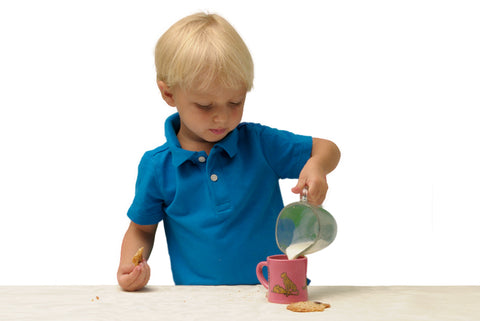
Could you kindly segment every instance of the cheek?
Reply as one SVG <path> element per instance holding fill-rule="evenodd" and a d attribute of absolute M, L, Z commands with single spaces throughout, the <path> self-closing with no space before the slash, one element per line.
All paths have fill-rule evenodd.
<path fill-rule="evenodd" d="M 240 122 L 243 115 L 243 107 L 239 108 L 236 108 L 232 110 L 232 120 L 233 118 L 236 122 Z"/>

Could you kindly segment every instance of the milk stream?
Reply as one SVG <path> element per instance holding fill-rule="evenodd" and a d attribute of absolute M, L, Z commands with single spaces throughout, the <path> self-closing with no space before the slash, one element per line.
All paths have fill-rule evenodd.
<path fill-rule="evenodd" d="M 287 256 L 289 260 L 297 258 L 300 254 L 314 243 L 316 243 L 313 241 L 309 241 L 305 242 L 300 242 L 291 244 L 287 247 L 285 251 Z"/>

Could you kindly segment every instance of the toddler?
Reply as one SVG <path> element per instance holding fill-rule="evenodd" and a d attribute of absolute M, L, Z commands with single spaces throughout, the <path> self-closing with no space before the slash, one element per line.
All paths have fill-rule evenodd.
<path fill-rule="evenodd" d="M 124 237 L 117 276 L 120 287 L 128 291 L 138 290 L 146 285 L 150 277 L 150 268 L 147 262 L 153 246 L 158 223 L 163 220 L 174 281 L 176 285 L 214 285 L 257 284 L 255 265 L 270 255 L 279 254 L 275 238 L 276 219 L 283 206 L 278 179 L 299 178 L 292 193 L 300 193 L 305 186 L 309 188 L 308 201 L 313 204 L 322 204 L 327 191 L 326 175 L 336 167 L 341 153 L 335 144 L 327 140 L 303 136 L 253 123 L 241 123 L 246 95 L 252 88 L 254 75 L 252 58 L 246 45 L 232 26 L 219 15 L 199 13 L 182 19 L 167 30 L 158 41 L 155 54 L 158 87 L 165 102 L 177 111 L 165 121 L 166 144 L 145 153 L 139 165 L 134 200 L 127 213 L 131 223 Z M 140 247 L 144 247 L 144 260 L 136 267 L 130 260 Z"/>

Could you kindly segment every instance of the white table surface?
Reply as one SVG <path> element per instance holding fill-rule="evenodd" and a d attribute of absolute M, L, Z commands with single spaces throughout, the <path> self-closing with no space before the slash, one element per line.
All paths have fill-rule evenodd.
<path fill-rule="evenodd" d="M 253 286 L 149 286 L 142 291 L 130 293 L 122 291 L 118 286 L 0 286 L 0 320 L 132 320 L 240 320 L 244 321 L 265 320 L 322 320 L 335 321 L 378 320 L 387 321 L 432 320 L 473 321 L 480 320 L 480 286 L 383 286 L 377 287 L 355 286 L 309 286 L 309 299 L 330 303 L 331 307 L 323 312 L 299 313 L 288 311 L 285 305 L 268 303 L 265 297 L 266 291 L 261 285 Z"/>

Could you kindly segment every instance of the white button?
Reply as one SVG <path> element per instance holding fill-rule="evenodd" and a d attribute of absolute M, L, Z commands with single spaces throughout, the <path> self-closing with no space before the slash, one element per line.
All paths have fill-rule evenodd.
<path fill-rule="evenodd" d="M 199 156 L 201 157 L 198 157 L 198 161 L 202 163 L 204 163 L 206 160 L 207 159 L 203 156 Z"/>
<path fill-rule="evenodd" d="M 212 174 L 210 177 L 210 179 L 214 182 L 216 182 L 218 180 L 218 176 L 216 174 Z"/>

